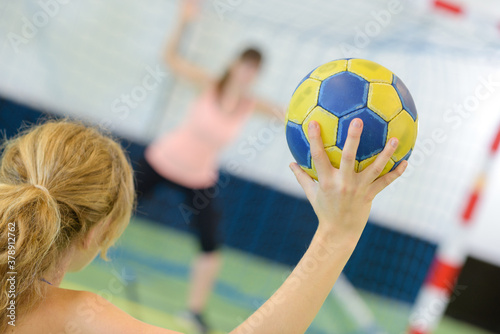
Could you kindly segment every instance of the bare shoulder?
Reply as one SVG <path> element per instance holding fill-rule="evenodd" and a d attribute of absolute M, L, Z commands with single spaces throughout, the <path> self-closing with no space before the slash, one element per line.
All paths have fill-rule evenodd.
<path fill-rule="evenodd" d="M 85 291 L 78 291 L 52 287 L 48 289 L 44 299 L 30 312 L 21 316 L 16 327 L 10 328 L 12 333 L 18 334 L 43 332 L 52 333 L 71 333 L 75 332 L 84 333 L 82 326 L 86 321 L 90 321 L 92 317 L 98 310 L 96 306 L 100 302 L 104 304 L 99 298 L 99 296 Z"/>
<path fill-rule="evenodd" d="M 175 332 L 155 327 L 144 323 L 134 318 L 114 305 L 104 298 L 92 292 L 70 290 L 58 288 L 53 288 L 42 303 L 22 322 L 19 331 L 11 332 L 18 334 L 41 332 L 54 333 L 130 333 L 175 334 Z"/>

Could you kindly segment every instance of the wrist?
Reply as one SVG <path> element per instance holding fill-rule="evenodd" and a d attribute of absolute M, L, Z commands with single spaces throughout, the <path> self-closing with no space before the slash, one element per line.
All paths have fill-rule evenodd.
<path fill-rule="evenodd" d="M 347 232 L 341 229 L 337 229 L 326 224 L 322 224 L 320 223 L 314 237 L 316 239 L 321 243 L 330 247 L 334 249 L 340 249 L 353 251 L 357 244 L 361 235 L 360 233 L 356 233 L 351 231 Z"/>

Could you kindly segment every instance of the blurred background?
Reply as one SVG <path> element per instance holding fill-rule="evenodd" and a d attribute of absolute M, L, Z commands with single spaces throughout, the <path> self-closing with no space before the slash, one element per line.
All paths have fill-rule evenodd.
<path fill-rule="evenodd" d="M 255 94 L 285 108 L 297 83 L 313 68 L 332 59 L 350 57 L 371 59 L 397 73 L 411 91 L 419 113 L 419 136 L 406 174 L 375 200 L 370 221 L 337 289 L 325 304 L 308 333 L 427 333 L 436 328 L 435 333 L 500 333 L 500 158 L 495 156 L 495 141 L 500 125 L 500 4 L 495 0 L 362 0 L 350 1 L 328 0 L 213 0 L 201 2 L 201 13 L 182 38 L 181 53 L 216 76 L 221 74 L 226 64 L 247 45 L 257 45 L 264 53 L 264 66 L 255 88 Z M 141 156 L 145 145 L 179 124 L 197 91 L 192 85 L 173 75 L 163 60 L 163 50 L 177 20 L 180 2 L 168 0 L 73 1 L 67 0 L 14 1 L 0 0 L 0 127 L 6 136 L 12 136 L 22 124 L 31 124 L 48 115 L 67 116 L 101 126 L 121 138 L 133 160 Z M 221 159 L 222 175 L 230 182 L 221 189 L 218 200 L 223 207 L 224 265 L 206 314 L 216 333 L 229 331 L 260 306 L 280 284 L 303 253 L 315 230 L 315 217 L 287 165 L 292 161 L 283 131 L 266 117 L 255 114 Z M 66 276 L 65 287 L 95 291 L 143 321 L 191 333 L 191 326 L 176 315 L 183 310 L 189 265 L 196 251 L 195 241 L 177 209 L 175 192 L 158 186 L 154 197 L 142 202 L 128 230 L 111 255 L 112 263 L 98 260 L 83 272 Z M 458 275 L 458 283 L 451 279 L 444 289 L 432 277 L 452 277 Z"/>

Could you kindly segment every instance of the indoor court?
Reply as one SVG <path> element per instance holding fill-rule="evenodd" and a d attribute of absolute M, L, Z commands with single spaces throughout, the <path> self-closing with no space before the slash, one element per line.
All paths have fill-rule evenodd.
<path fill-rule="evenodd" d="M 187 334 L 229 333 L 262 306 L 289 276 L 310 245 L 319 221 L 288 164 L 299 159 L 290 150 L 285 115 L 294 91 L 321 65 L 337 59 L 366 59 L 382 65 L 403 81 L 413 98 L 418 131 L 405 174 L 375 197 L 366 228 L 341 275 L 306 334 L 500 334 L 500 9 L 498 0 L 150 0 L 146 1 L 118 0 L 100 1 L 40 0 L 18 1 L 0 0 L 0 135 L 7 140 L 28 126 L 66 117 L 96 127 L 115 138 L 128 153 L 136 176 L 136 186 L 145 186 L 128 227 L 108 254 L 110 262 L 98 257 L 82 271 L 65 274 L 61 288 L 94 292 L 143 322 Z M 225 123 L 215 113 L 208 117 L 210 107 L 224 112 L 226 106 L 236 114 Z M 396 91 L 400 111 L 408 108 L 400 90 Z M 335 124 L 335 140 L 340 137 L 340 125 Z M 187 139 L 189 132 L 199 141 Z"/>

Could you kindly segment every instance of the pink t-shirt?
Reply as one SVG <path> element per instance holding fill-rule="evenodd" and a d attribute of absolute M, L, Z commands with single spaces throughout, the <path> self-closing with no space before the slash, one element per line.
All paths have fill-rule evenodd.
<path fill-rule="evenodd" d="M 172 132 L 166 134 L 157 139 L 146 149 L 145 157 L 149 164 L 162 176 L 183 186 L 195 189 L 206 188 L 214 185 L 218 179 L 218 158 L 220 151 L 236 137 L 247 119 L 254 108 L 255 103 L 252 99 L 243 100 L 235 111 L 230 114 L 225 113 L 220 110 L 215 90 L 210 88 L 194 102 L 189 111 L 188 115 L 181 125 Z"/>

